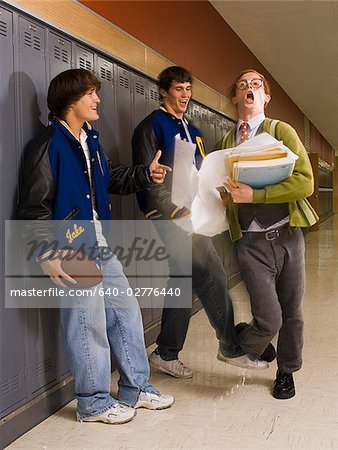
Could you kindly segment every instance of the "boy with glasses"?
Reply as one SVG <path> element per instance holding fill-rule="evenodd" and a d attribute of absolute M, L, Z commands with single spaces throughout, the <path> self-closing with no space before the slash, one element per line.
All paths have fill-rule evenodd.
<path fill-rule="evenodd" d="M 304 239 L 300 227 L 309 227 L 317 221 L 318 217 L 306 199 L 313 193 L 313 176 L 310 162 L 305 149 L 295 130 L 286 123 L 266 118 L 264 111 L 270 100 L 270 87 L 265 77 L 255 70 L 248 69 L 241 72 L 232 86 L 231 91 L 232 102 L 237 106 L 238 116 L 237 125 L 218 142 L 217 149 L 231 148 L 263 132 L 267 132 L 280 140 L 298 156 L 292 175 L 282 182 L 259 189 L 253 189 L 247 185 L 237 182 L 232 185 L 226 182 L 226 188 L 228 192 L 227 209 L 231 238 L 235 243 L 241 273 L 249 294 L 253 319 L 250 324 L 241 323 L 237 326 L 239 342 L 244 351 L 254 358 L 258 357 L 273 337 L 278 333 L 277 354 L 278 369 L 273 389 L 273 396 L 278 399 L 287 399 L 296 395 L 292 373 L 301 368 L 302 360 L 303 332 L 302 303 L 305 276 L 304 263 Z"/>

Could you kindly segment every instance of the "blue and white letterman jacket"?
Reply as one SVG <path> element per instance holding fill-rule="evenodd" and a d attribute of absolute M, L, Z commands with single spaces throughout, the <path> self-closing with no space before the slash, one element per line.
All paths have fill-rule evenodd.
<path fill-rule="evenodd" d="M 159 109 L 154 111 L 143 120 L 137 127 L 134 132 L 132 141 L 133 153 L 133 160 L 134 164 L 149 164 L 154 157 L 158 149 L 162 151 L 160 163 L 173 167 L 174 157 L 174 144 L 175 136 L 179 135 L 182 140 L 188 140 L 185 128 L 186 125 L 192 140 L 196 144 L 195 159 L 196 168 L 199 169 L 205 155 L 204 145 L 200 131 L 185 118 L 179 119 L 166 111 L 163 106 Z M 153 187 L 142 192 L 138 192 L 137 196 L 139 207 L 148 219 L 171 219 L 178 218 L 186 211 L 186 207 L 180 208 L 171 201 L 172 179 L 172 172 L 167 174 L 164 183 Z"/>
<path fill-rule="evenodd" d="M 88 248 L 96 243 L 96 235 L 93 220 L 93 210 L 90 181 L 85 156 L 81 145 L 64 121 L 55 121 L 30 143 L 24 158 L 19 196 L 18 219 L 28 221 L 25 229 L 26 239 L 42 239 L 48 242 L 55 242 L 56 235 L 53 226 L 53 221 L 71 222 L 71 230 L 65 222 L 61 232 L 65 235 L 60 237 L 60 230 L 58 231 L 59 247 L 69 244 L 75 248 Z M 96 203 L 95 208 L 98 214 L 99 220 L 106 221 L 111 218 L 109 198 L 109 194 L 129 194 L 155 185 L 149 179 L 146 165 L 140 165 L 132 167 L 121 165 L 113 167 L 105 155 L 99 141 L 99 133 L 87 123 L 82 126 L 88 137 L 87 141 L 91 160 L 92 179 L 94 184 Z M 109 227 L 103 223 L 103 234 L 107 235 Z M 44 254 L 40 256 L 40 262 L 50 255 Z M 72 236 L 70 243 L 68 237 Z"/>

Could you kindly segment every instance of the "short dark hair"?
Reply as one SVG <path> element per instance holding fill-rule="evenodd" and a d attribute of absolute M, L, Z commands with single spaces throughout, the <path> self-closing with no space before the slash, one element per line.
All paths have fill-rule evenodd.
<path fill-rule="evenodd" d="M 170 66 L 161 72 L 158 77 L 158 84 L 159 90 L 163 89 L 167 92 L 170 88 L 173 81 L 177 82 L 182 83 L 186 82 L 193 83 L 193 78 L 190 72 L 183 67 L 175 66 Z M 162 98 L 161 95 L 160 93 L 160 98 Z"/>
<path fill-rule="evenodd" d="M 265 77 L 255 69 L 245 69 L 239 74 L 233 83 L 231 87 L 230 92 L 231 97 L 235 97 L 236 95 L 236 84 L 240 79 L 241 77 L 247 73 L 248 73 L 252 72 L 257 74 L 261 79 L 262 77 L 264 88 L 265 94 L 271 95 L 271 89 L 269 84 Z"/>
<path fill-rule="evenodd" d="M 74 104 L 76 102 L 91 89 L 94 88 L 98 91 L 101 87 L 101 83 L 98 79 L 95 74 L 88 70 L 84 69 L 71 69 L 60 73 L 56 77 L 51 80 L 48 90 L 47 99 L 47 104 L 50 112 L 49 115 L 49 120 L 63 119 L 70 105 Z"/>

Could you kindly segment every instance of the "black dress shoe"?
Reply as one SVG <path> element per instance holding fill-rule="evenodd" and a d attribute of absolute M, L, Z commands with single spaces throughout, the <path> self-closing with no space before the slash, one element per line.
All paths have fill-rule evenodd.
<path fill-rule="evenodd" d="M 263 352 L 259 357 L 259 359 L 263 360 L 269 363 L 273 361 L 276 357 L 276 352 L 274 347 L 270 342 Z M 250 326 L 250 325 L 244 322 L 239 322 L 235 327 L 236 333 L 239 334 L 246 328 Z"/>
<path fill-rule="evenodd" d="M 264 351 L 260 356 L 259 358 L 262 360 L 269 362 L 272 362 L 276 357 L 276 351 L 274 347 L 270 342 Z"/>
<path fill-rule="evenodd" d="M 274 383 L 272 396 L 275 398 L 278 399 L 287 399 L 291 398 L 295 396 L 295 389 L 293 377 L 292 373 L 285 373 L 278 370 L 276 375 L 276 379 Z"/>

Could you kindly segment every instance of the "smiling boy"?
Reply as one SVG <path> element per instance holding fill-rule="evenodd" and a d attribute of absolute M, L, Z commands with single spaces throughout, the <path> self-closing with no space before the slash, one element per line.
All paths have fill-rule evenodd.
<path fill-rule="evenodd" d="M 238 344 L 234 327 L 234 319 L 232 302 L 227 287 L 227 277 L 222 263 L 210 237 L 195 234 L 189 235 L 186 226 L 190 219 L 190 210 L 186 207 L 181 208 L 172 202 L 172 178 L 170 173 L 162 184 L 137 194 L 139 206 L 147 218 L 152 220 L 155 227 L 166 247 L 169 258 L 169 279 L 166 290 L 174 289 L 182 284 L 184 279 L 190 274 L 192 286 L 202 303 L 219 342 L 218 359 L 242 367 L 254 369 L 263 369 L 268 367 L 267 362 L 258 358 L 248 359 Z M 134 163 L 148 164 L 154 156 L 158 147 L 162 149 L 161 163 L 173 166 L 176 136 L 195 145 L 195 152 L 191 162 L 191 167 L 195 166 L 198 171 L 205 155 L 201 133 L 185 116 L 192 93 L 193 76 L 184 68 L 177 66 L 171 66 L 162 71 L 158 78 L 159 93 L 162 104 L 160 108 L 154 111 L 136 127 L 133 137 L 133 153 Z M 158 347 L 150 356 L 150 365 L 157 370 L 179 378 L 189 378 L 193 376 L 192 370 L 184 365 L 178 357 L 186 338 L 191 312 L 191 292 L 186 291 L 181 297 L 181 303 L 173 301 L 170 296 L 166 296 L 162 317 L 161 330 L 157 340 Z M 191 248 L 187 248 L 187 242 L 191 242 Z"/>
<path fill-rule="evenodd" d="M 55 240 L 51 228 L 51 221 L 63 221 L 75 211 L 75 220 L 85 224 L 80 233 L 74 233 L 73 248 L 78 249 L 79 237 L 86 236 L 85 250 L 96 248 L 96 261 L 100 266 L 103 278 L 101 291 L 104 295 L 99 294 L 100 289 L 95 289 L 90 297 L 78 289 L 75 307 L 70 307 L 70 298 L 62 297 L 60 316 L 70 368 L 74 376 L 77 401 L 77 420 L 81 422 L 101 422 L 112 424 L 128 422 L 135 416 L 137 408 L 162 409 L 172 406 L 174 399 L 171 395 L 163 395 L 149 383 L 149 368 L 143 334 L 143 328 L 139 305 L 135 297 L 128 294 L 130 287 L 118 259 L 108 246 L 106 237 L 109 230 L 110 212 L 109 193 L 126 194 L 162 183 L 169 168 L 158 163 L 160 153 L 147 165 L 113 167 L 105 155 L 99 143 L 99 134 L 88 122 L 99 119 L 98 108 L 100 101 L 97 93 L 101 84 L 93 73 L 84 69 L 71 69 L 57 75 L 50 83 L 47 99 L 51 123 L 42 134 L 31 142 L 24 162 L 18 214 L 19 218 L 30 222 L 29 239 L 48 242 Z M 40 258 L 41 269 L 56 285 L 67 288 L 66 282 L 76 288 L 76 281 L 62 269 L 61 260 L 48 252 Z M 118 396 L 118 401 L 111 396 L 111 354 L 113 354 L 120 374 Z"/>

